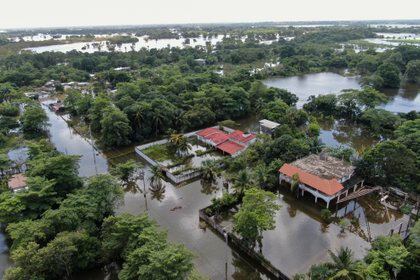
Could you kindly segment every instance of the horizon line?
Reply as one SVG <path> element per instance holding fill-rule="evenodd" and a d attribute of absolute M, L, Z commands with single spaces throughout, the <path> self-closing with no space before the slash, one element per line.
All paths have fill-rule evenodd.
<path fill-rule="evenodd" d="M 261 21 L 254 21 L 222 22 L 208 22 L 186 23 L 150 23 L 128 24 L 117 24 L 79 25 L 55 26 L 46 26 L 24 27 L 16 27 L 0 28 L 0 30 L 5 31 L 33 30 L 50 29 L 70 29 L 77 28 L 81 29 L 96 28 L 106 28 L 117 27 L 121 28 L 144 27 L 148 27 L 183 26 L 206 25 L 222 25 L 245 24 L 279 24 L 286 25 L 289 23 L 294 23 L 290 25 L 293 25 L 299 23 L 354 23 L 375 22 L 379 23 L 392 22 L 398 23 L 399 22 L 412 22 L 412 21 L 420 23 L 420 18 L 416 19 L 353 19 L 331 20 L 297 20 L 277 21 L 273 20 Z"/>

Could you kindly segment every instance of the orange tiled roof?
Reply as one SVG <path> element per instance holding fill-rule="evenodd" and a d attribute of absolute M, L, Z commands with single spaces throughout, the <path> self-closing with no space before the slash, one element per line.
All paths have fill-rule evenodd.
<path fill-rule="evenodd" d="M 206 136 L 205 137 L 205 138 L 211 141 L 217 145 L 224 142 L 229 139 L 229 136 L 223 132 L 216 132 Z"/>
<path fill-rule="evenodd" d="M 202 137 L 205 137 L 211 134 L 219 132 L 219 133 L 223 133 L 222 131 L 218 129 L 213 127 L 208 127 L 210 128 L 206 128 L 197 132 L 196 134 Z"/>
<path fill-rule="evenodd" d="M 246 143 L 250 141 L 256 137 L 256 135 L 254 134 L 244 134 L 244 132 L 240 130 L 235 130 L 235 131 L 229 134 L 229 138 L 236 140 L 243 143 Z"/>
<path fill-rule="evenodd" d="M 244 146 L 230 140 L 229 140 L 217 145 L 217 148 L 231 155 L 233 155 L 245 148 Z"/>
<path fill-rule="evenodd" d="M 338 192 L 344 188 L 341 183 L 340 183 L 335 179 L 324 179 L 314 175 L 306 172 L 299 168 L 289 164 L 284 164 L 279 170 L 279 172 L 285 174 L 286 176 L 291 177 L 295 174 L 299 174 L 299 181 L 329 196 L 335 195 Z"/>

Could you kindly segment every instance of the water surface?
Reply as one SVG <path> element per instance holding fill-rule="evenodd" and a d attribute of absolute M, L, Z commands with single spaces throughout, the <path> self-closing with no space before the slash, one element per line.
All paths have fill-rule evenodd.
<path fill-rule="evenodd" d="M 297 103 L 297 107 L 301 108 L 303 105 L 311 95 L 317 96 L 323 94 L 338 94 L 345 89 L 360 89 L 359 78 L 357 77 L 347 77 L 331 72 L 320 72 L 322 73 L 308 74 L 299 76 L 270 78 L 263 81 L 266 86 L 285 89 L 297 95 L 299 99 Z"/>

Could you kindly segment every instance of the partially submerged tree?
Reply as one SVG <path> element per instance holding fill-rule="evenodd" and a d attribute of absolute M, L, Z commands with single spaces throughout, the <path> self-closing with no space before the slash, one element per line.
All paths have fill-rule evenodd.
<path fill-rule="evenodd" d="M 111 174 L 122 180 L 126 184 L 130 181 L 135 179 L 136 171 L 139 167 L 137 163 L 133 160 L 128 160 L 128 161 L 121 163 L 116 164 L 111 170 Z"/>
<path fill-rule="evenodd" d="M 245 191 L 241 208 L 234 217 L 234 231 L 241 235 L 244 241 L 254 247 L 256 241 L 258 241 L 261 249 L 262 233 L 267 230 L 271 230 L 275 228 L 275 222 L 274 217 L 276 212 L 280 207 L 276 202 L 276 196 L 270 192 L 255 188 L 250 189 Z"/>

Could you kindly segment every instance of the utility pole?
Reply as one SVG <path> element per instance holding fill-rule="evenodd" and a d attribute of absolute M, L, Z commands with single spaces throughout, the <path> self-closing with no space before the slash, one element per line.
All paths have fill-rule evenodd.
<path fill-rule="evenodd" d="M 147 214 L 148 212 L 147 195 L 145 183 L 145 172 L 143 169 L 139 170 L 139 180 L 140 178 L 143 182 L 143 194 L 145 201 L 145 206 Z"/>
<path fill-rule="evenodd" d="M 98 175 L 98 172 L 96 160 L 96 154 L 93 142 L 93 139 L 91 129 L 91 125 L 89 125 L 90 142 L 92 149 L 93 158 L 95 169 L 95 174 Z"/>

